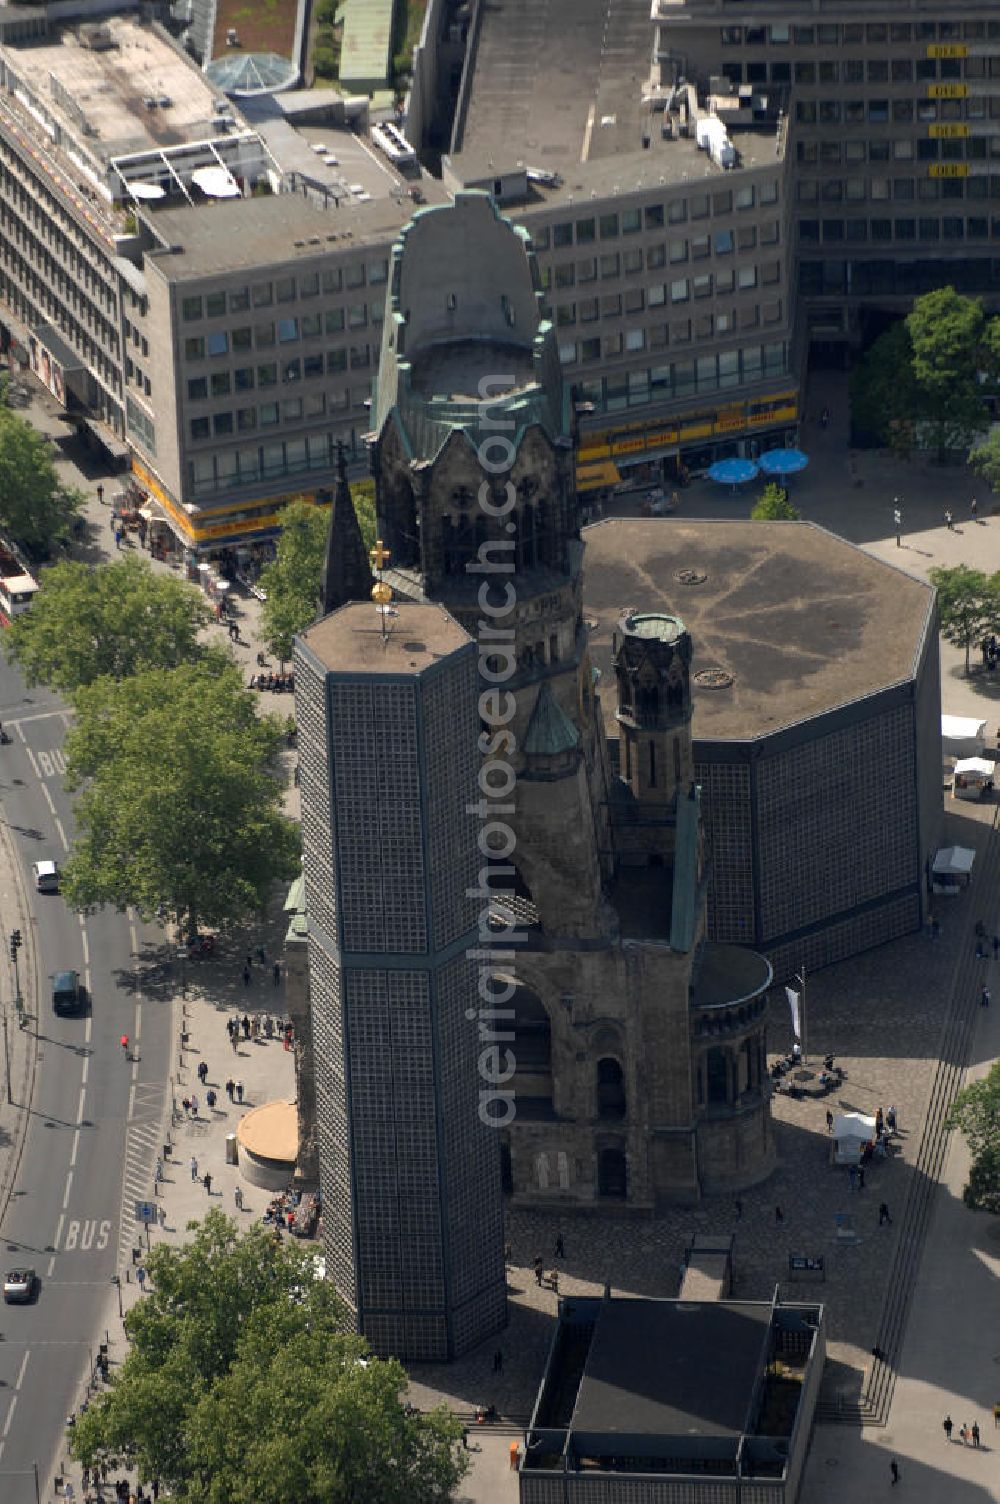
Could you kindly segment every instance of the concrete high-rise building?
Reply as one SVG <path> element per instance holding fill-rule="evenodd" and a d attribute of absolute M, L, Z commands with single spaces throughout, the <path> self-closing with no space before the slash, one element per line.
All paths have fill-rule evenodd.
<path fill-rule="evenodd" d="M 477 829 L 469 809 L 477 799 L 477 651 L 468 635 L 440 605 L 402 603 L 389 618 L 368 602 L 335 609 L 304 634 L 296 648 L 296 712 L 300 742 L 304 860 L 317 1114 L 328 1272 L 374 1350 L 411 1360 L 452 1359 L 496 1331 L 505 1319 L 499 1136 L 479 1115 L 481 1041 L 477 1013 L 476 924 Z"/>

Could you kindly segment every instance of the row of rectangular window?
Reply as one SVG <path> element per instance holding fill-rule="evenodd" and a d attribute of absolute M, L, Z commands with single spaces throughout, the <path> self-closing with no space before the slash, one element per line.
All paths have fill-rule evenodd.
<path fill-rule="evenodd" d="M 930 20 L 914 22 L 827 23 L 799 25 L 782 24 L 741 26 L 724 26 L 721 30 L 721 44 L 728 46 L 759 45 L 803 45 L 838 46 L 866 42 L 870 44 L 886 43 L 973 40 L 1000 38 L 1000 21 L 967 20 L 963 22 Z"/>
<path fill-rule="evenodd" d="M 844 242 L 861 243 L 869 241 L 877 243 L 945 240 L 955 242 L 967 240 L 988 240 L 1000 238 L 1000 218 L 945 216 L 941 218 L 912 218 L 832 219 L 826 220 L 806 219 L 799 221 L 799 235 L 801 244 L 836 243 Z"/>
<path fill-rule="evenodd" d="M 724 228 L 709 234 L 657 244 L 646 248 L 645 255 L 641 249 L 543 267 L 541 273 L 542 290 L 559 289 L 586 284 L 599 280 L 617 279 L 622 274 L 629 276 L 662 268 L 667 264 L 682 264 L 690 260 L 702 260 L 712 256 L 725 257 L 736 251 L 743 253 L 754 249 L 758 244 L 773 245 L 779 242 L 779 225 L 776 220 L 759 225 L 739 225 L 736 229 Z"/>
<path fill-rule="evenodd" d="M 324 433 L 285 440 L 238 450 L 229 450 L 197 457 L 189 462 L 189 481 L 195 497 L 285 475 L 329 468 L 332 463 L 332 436 Z"/>
<path fill-rule="evenodd" d="M 560 343 L 559 348 L 560 361 L 564 366 L 585 365 L 647 350 L 661 350 L 674 346 L 721 337 L 758 328 L 762 322 L 769 326 L 780 324 L 783 317 L 783 304 L 780 298 L 759 305 L 753 305 L 745 309 L 701 313 L 696 317 L 606 334 L 587 339 Z"/>
<path fill-rule="evenodd" d="M 190 378 L 187 387 L 189 399 L 197 401 L 204 400 L 207 395 L 217 396 L 226 395 L 229 390 L 227 379 L 232 376 L 232 391 L 241 392 L 319 378 L 325 375 L 334 375 L 347 371 L 349 360 L 354 369 L 367 369 L 370 363 L 369 347 L 365 345 L 342 347 L 288 360 L 236 368 L 229 372 L 216 373 L 221 379 L 216 381 L 214 377 L 207 387 L 203 384 L 208 378 Z"/>
<path fill-rule="evenodd" d="M 310 420 L 324 415 L 328 411 L 341 410 L 349 405 L 349 398 L 344 389 L 327 394 L 323 391 L 307 394 L 303 397 L 263 403 L 253 406 L 203 417 L 195 417 L 190 420 L 190 438 L 197 443 L 212 436 L 221 437 L 239 433 L 253 432 L 257 429 Z"/>
<path fill-rule="evenodd" d="M 787 373 L 787 346 L 783 343 L 774 343 L 628 372 L 582 383 L 581 394 L 598 411 L 617 411 L 650 403 L 688 398 L 693 395 L 727 389 Z"/>
<path fill-rule="evenodd" d="M 557 327 L 575 323 L 578 315 L 581 323 L 617 318 L 667 304 L 715 296 L 735 291 L 748 291 L 758 287 L 758 280 L 764 285 L 777 284 L 781 278 L 781 262 L 764 263 L 760 268 L 753 264 L 743 264 L 736 268 L 735 275 L 722 273 L 715 277 L 710 273 L 653 285 L 646 288 L 632 288 L 623 295 L 613 294 L 558 304 L 555 311 Z"/>
<path fill-rule="evenodd" d="M 339 292 L 345 286 L 350 289 L 384 284 L 387 280 L 388 262 L 384 259 L 372 264 L 352 263 L 343 268 L 336 267 L 320 272 L 301 273 L 233 289 L 182 297 L 182 319 L 186 322 L 225 316 L 227 312 L 232 313 L 284 303 L 294 302 L 298 299 Z"/>
<path fill-rule="evenodd" d="M 916 139 L 909 137 L 864 141 L 841 141 L 837 139 L 808 140 L 797 142 L 797 162 L 807 167 L 839 166 L 843 161 L 849 164 L 869 162 L 874 163 L 925 161 L 985 161 L 989 157 L 1000 158 L 1000 134 L 989 137 L 951 137 L 939 139 Z"/>
<path fill-rule="evenodd" d="M 771 62 L 724 63 L 722 73 L 734 86 L 742 83 L 788 85 L 794 81 L 798 86 L 852 85 L 969 80 L 977 80 L 1000 76 L 1000 58 L 975 58 L 911 59 L 855 59 L 790 62 Z"/>
<path fill-rule="evenodd" d="M 933 178 L 886 177 L 809 180 L 798 185 L 797 196 L 799 204 L 862 202 L 867 199 L 874 202 L 918 200 L 924 202 L 1000 199 L 1000 174 L 984 174 L 974 176 Z"/>
<path fill-rule="evenodd" d="M 280 362 L 274 361 L 259 364 L 255 367 L 242 367 L 229 371 L 213 372 L 210 377 L 190 377 L 187 382 L 187 400 L 196 402 L 227 396 L 232 392 L 268 389 L 276 386 L 340 373 L 348 369 L 369 369 L 372 362 L 372 350 L 367 344 L 359 344 Z"/>
<path fill-rule="evenodd" d="M 345 328 L 355 330 L 382 323 L 382 306 L 359 304 L 340 308 L 328 309 L 320 313 L 283 318 L 264 324 L 210 332 L 206 335 L 188 336 L 184 342 L 184 357 L 186 361 L 197 361 L 209 357 L 213 358 L 281 345 L 341 333 Z"/>
<path fill-rule="evenodd" d="M 580 245 L 618 238 L 620 234 L 663 228 L 666 223 L 683 223 L 688 220 L 752 209 L 756 204 L 767 205 L 778 201 L 778 182 L 772 179 L 756 184 L 747 184 L 732 190 L 693 193 L 666 205 L 659 204 L 629 210 L 557 223 L 551 226 L 530 226 L 530 233 L 534 250 L 541 251 L 575 244 Z"/>
<path fill-rule="evenodd" d="M 911 123 L 915 117 L 920 124 L 934 124 L 937 120 L 986 119 L 986 100 L 978 101 L 983 108 L 975 113 L 967 110 L 963 118 L 962 104 L 971 105 L 972 100 L 938 101 L 887 100 L 883 98 L 863 100 L 799 100 L 796 104 L 796 119 L 799 124 L 807 125 L 868 124 Z M 1000 116 L 1000 99 L 989 101 L 991 119 Z"/>

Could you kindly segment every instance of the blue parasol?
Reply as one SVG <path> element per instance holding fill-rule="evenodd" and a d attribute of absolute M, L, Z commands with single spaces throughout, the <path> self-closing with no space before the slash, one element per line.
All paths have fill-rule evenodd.
<path fill-rule="evenodd" d="M 758 473 L 758 466 L 751 460 L 739 458 L 730 458 L 715 462 L 708 470 L 707 474 L 709 479 L 720 484 L 735 486 L 746 483 L 754 479 Z"/>
<path fill-rule="evenodd" d="M 760 469 L 768 476 L 789 476 L 804 470 L 809 462 L 808 456 L 799 449 L 776 449 L 762 454 L 759 459 Z"/>

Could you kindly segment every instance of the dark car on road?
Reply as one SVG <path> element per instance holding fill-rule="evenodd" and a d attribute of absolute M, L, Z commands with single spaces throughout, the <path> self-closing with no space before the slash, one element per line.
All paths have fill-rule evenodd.
<path fill-rule="evenodd" d="M 85 1011 L 85 994 L 76 970 L 67 970 L 54 974 L 52 985 L 52 999 L 53 1009 L 56 1014 L 73 1016 L 81 1014 Z"/>

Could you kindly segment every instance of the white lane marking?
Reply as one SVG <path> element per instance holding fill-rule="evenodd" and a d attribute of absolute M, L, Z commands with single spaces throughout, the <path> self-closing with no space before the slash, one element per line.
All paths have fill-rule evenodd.
<path fill-rule="evenodd" d="M 69 851 L 69 843 L 60 819 L 57 815 L 54 822 L 62 844 L 63 850 Z"/>
<path fill-rule="evenodd" d="M 49 807 L 50 813 L 55 817 L 56 811 L 53 799 L 47 786 L 48 785 L 42 784 L 41 789 L 44 796 Z"/>
<path fill-rule="evenodd" d="M 127 1121 L 132 1118 L 134 1110 L 136 1087 L 136 1082 L 133 1078 L 130 1088 L 127 1112 Z"/>
<path fill-rule="evenodd" d="M 83 1060 L 81 1081 L 85 1087 L 89 1074 L 89 1056 L 85 1056 Z"/>
<path fill-rule="evenodd" d="M 68 1170 L 62 1210 L 65 1212 L 69 1202 L 74 1172 L 73 1170 Z"/>
<path fill-rule="evenodd" d="M 78 1151 L 80 1139 L 80 1129 L 78 1126 L 74 1132 L 71 1150 L 71 1154 L 69 1163 L 71 1168 L 75 1167 Z"/>
<path fill-rule="evenodd" d="M 6 1440 L 10 1430 L 18 1398 L 17 1394 L 13 1394 L 6 1421 L 3 1430 L 3 1439 Z"/>
<path fill-rule="evenodd" d="M 60 1216 L 54 1241 L 54 1247 L 58 1250 L 65 1220 L 65 1215 L 63 1212 Z"/>
<path fill-rule="evenodd" d="M 141 1037 L 141 1002 L 137 1002 L 136 1006 L 135 1017 L 134 1036 L 137 1042 Z"/>
<path fill-rule="evenodd" d="M 89 1045 L 91 1040 L 92 1032 L 92 1015 L 88 1014 L 85 1024 L 85 1044 Z"/>
<path fill-rule="evenodd" d="M 22 1385 L 26 1368 L 31 1354 L 30 1347 L 24 1353 L 16 1381 L 14 1386 L 15 1390 L 19 1391 Z"/>
<path fill-rule="evenodd" d="M 89 940 L 86 928 L 81 916 L 82 945 L 85 967 L 89 966 L 90 962 Z"/>
<path fill-rule="evenodd" d="M 81 1086 L 79 1094 L 77 1119 L 78 1123 L 82 1123 L 84 1119 L 84 1105 L 86 1093 L 86 1088 Z"/>
<path fill-rule="evenodd" d="M 7 723 L 13 726 L 19 730 L 24 725 L 30 724 L 38 721 L 61 717 L 66 719 L 66 712 L 61 710 L 43 713 L 38 713 L 33 715 L 20 717 L 15 720 L 11 720 Z"/>
<path fill-rule="evenodd" d="M 26 745 L 25 749 L 35 775 L 40 782 L 42 777 L 37 760 L 32 749 Z"/>
<path fill-rule="evenodd" d="M 56 1263 L 56 1259 L 54 1255 L 50 1259 L 47 1269 L 46 1276 L 47 1279 L 51 1279 Z"/>

